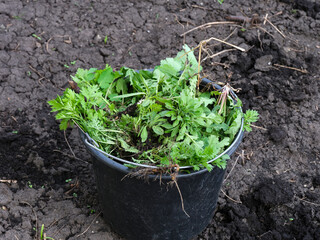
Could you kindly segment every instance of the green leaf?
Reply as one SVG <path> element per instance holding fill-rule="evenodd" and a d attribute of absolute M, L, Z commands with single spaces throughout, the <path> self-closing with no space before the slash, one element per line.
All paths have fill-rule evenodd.
<path fill-rule="evenodd" d="M 102 89 L 107 89 L 110 85 L 112 82 L 114 78 L 113 76 L 113 72 L 112 68 L 107 65 L 105 70 L 103 70 L 98 79 L 99 80 L 97 80 L 99 84 Z"/>
<path fill-rule="evenodd" d="M 48 101 L 48 104 L 51 105 L 52 111 L 50 112 L 55 112 L 63 109 L 64 105 L 62 101 L 60 96 L 57 96 L 57 98 L 52 100 Z"/>
<path fill-rule="evenodd" d="M 120 78 L 120 79 L 116 81 L 116 89 L 117 93 L 120 93 L 121 91 L 122 94 L 126 94 L 128 90 L 127 83 L 125 79 L 124 78 Z"/>
<path fill-rule="evenodd" d="M 68 119 L 65 119 L 61 120 L 61 121 L 59 126 L 60 130 L 66 130 L 68 128 L 69 124 L 69 120 Z"/>
<path fill-rule="evenodd" d="M 177 126 L 173 128 L 171 133 L 171 137 L 175 137 L 179 131 L 179 127 Z"/>
<path fill-rule="evenodd" d="M 145 125 L 142 129 L 141 134 L 141 141 L 144 142 L 146 141 L 148 137 L 148 133 Z"/>
<path fill-rule="evenodd" d="M 214 161 L 213 164 L 220 168 L 225 169 L 227 165 L 227 160 L 231 159 L 230 158 L 229 155 L 226 154 L 224 155 L 220 158 Z"/>
<path fill-rule="evenodd" d="M 180 140 L 184 139 L 187 128 L 186 129 L 186 124 L 184 123 L 179 131 L 179 134 L 176 140 L 176 141 L 180 141 Z"/>
<path fill-rule="evenodd" d="M 154 132 L 158 135 L 163 135 L 164 133 L 163 127 L 162 129 L 160 126 L 153 126 L 152 128 Z"/>
<path fill-rule="evenodd" d="M 161 126 L 167 129 L 169 129 L 173 128 L 172 124 L 166 123 L 162 124 Z"/>
<path fill-rule="evenodd" d="M 129 145 L 124 139 L 120 138 L 118 138 L 119 143 L 120 141 L 121 146 L 125 151 L 133 153 L 137 153 L 140 151 L 134 147 Z"/>
<path fill-rule="evenodd" d="M 253 110 L 247 110 L 245 114 L 244 115 L 244 130 L 248 131 L 248 132 L 252 131 L 252 128 L 249 126 L 254 122 L 255 122 L 259 119 L 259 115 L 257 111 Z"/>
<path fill-rule="evenodd" d="M 234 120 L 231 124 L 229 128 L 225 133 L 226 135 L 227 133 L 230 137 L 232 141 L 235 135 L 236 135 L 240 128 L 242 120 L 242 118 L 241 114 L 238 114 Z"/>
<path fill-rule="evenodd" d="M 198 61 L 195 56 L 193 50 L 191 50 L 189 46 L 185 44 L 183 47 L 183 48 L 187 54 L 189 62 L 191 63 L 192 68 L 198 70 L 197 67 L 198 69 Z M 201 72 L 202 68 L 200 65 L 200 70 Z"/>
<path fill-rule="evenodd" d="M 160 67 L 158 69 L 165 74 L 169 75 L 170 76 L 177 76 L 182 69 L 183 66 L 180 61 L 176 60 L 172 58 L 168 58 L 166 59 L 161 61 L 160 63 Z"/>

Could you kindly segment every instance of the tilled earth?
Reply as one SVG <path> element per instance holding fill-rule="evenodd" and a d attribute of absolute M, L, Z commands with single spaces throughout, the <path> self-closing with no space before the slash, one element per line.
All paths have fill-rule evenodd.
<path fill-rule="evenodd" d="M 259 111 L 260 119 L 251 133 L 247 135 L 230 161 L 215 215 L 210 224 L 196 239 L 320 239 L 320 169 L 319 165 L 320 141 L 319 105 L 320 59 L 320 4 L 315 0 L 224 1 L 223 5 L 215 1 L 174 1 L 160 0 L 120 1 L 94 0 L 90 1 L 62 0 L 47 1 L 43 0 L 0 0 L 0 215 L 0 239 L 12 240 L 40 239 L 40 229 L 43 225 L 45 236 L 57 239 L 120 239 L 103 221 L 90 159 L 79 139 L 76 129 L 61 132 L 47 103 L 66 88 L 71 75 L 75 74 L 77 68 L 103 68 L 106 63 L 115 68 L 125 66 L 137 69 L 151 68 L 167 57 L 175 56 L 185 42 L 194 48 L 203 40 L 212 37 L 224 40 L 247 50 L 242 52 L 228 45 L 213 41 L 209 42 L 212 57 L 205 63 L 205 75 L 214 81 L 230 83 L 234 88 L 242 88 L 238 95 L 243 100 L 245 108 L 251 108 Z M 221 24 L 231 16 L 240 16 L 239 22 Z M 219 22 L 188 32 L 194 27 L 213 22 Z"/>

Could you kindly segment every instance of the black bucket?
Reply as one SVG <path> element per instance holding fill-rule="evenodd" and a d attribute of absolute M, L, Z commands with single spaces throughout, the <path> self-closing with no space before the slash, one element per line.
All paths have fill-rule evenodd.
<path fill-rule="evenodd" d="M 135 177 L 125 177 L 131 171 L 121 163 L 107 156 L 108 155 L 95 147 L 92 143 L 90 137 L 80 131 L 81 138 L 89 152 L 93 157 L 93 165 L 103 212 L 103 218 L 117 234 L 129 240 L 186 240 L 191 239 L 203 231 L 212 219 L 225 172 L 225 169 L 221 169 L 216 166 L 210 173 L 205 169 L 199 171 L 188 173 L 180 173 L 177 177 L 177 181 L 183 200 L 185 212 L 183 212 L 181 198 L 177 187 L 167 183 L 172 182 L 171 176 L 167 175 L 163 175 L 160 182 L 159 176 L 155 175 L 149 175 L 146 183 L 145 178 L 139 179 Z M 239 146 L 243 136 L 242 126 L 229 148 L 219 156 L 226 154 L 231 156 Z"/>

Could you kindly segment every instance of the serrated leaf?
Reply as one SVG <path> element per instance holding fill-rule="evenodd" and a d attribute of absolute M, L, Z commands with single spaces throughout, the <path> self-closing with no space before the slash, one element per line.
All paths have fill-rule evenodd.
<path fill-rule="evenodd" d="M 52 111 L 50 112 L 55 112 L 60 110 L 63 109 L 64 104 L 63 104 L 60 96 L 57 96 L 57 98 L 52 100 L 48 101 L 48 104 L 51 105 Z"/>
<path fill-rule="evenodd" d="M 66 130 L 68 127 L 69 123 L 68 119 L 65 119 L 61 120 L 61 121 L 59 126 L 60 130 Z"/>
<path fill-rule="evenodd" d="M 230 158 L 229 155 L 226 154 L 224 155 L 220 158 L 216 160 L 213 162 L 216 166 L 220 168 L 225 169 L 227 165 L 227 160 L 231 159 Z"/>
<path fill-rule="evenodd" d="M 241 114 L 238 114 L 234 120 L 231 124 L 229 128 L 229 129 L 224 133 L 229 135 L 231 139 L 233 139 L 235 135 L 236 135 L 240 128 L 242 120 L 242 118 Z"/>
<path fill-rule="evenodd" d="M 125 151 L 133 153 L 137 153 L 140 151 L 134 147 L 129 145 L 124 139 L 120 138 L 118 138 L 119 143 L 120 141 L 121 146 Z"/>
<path fill-rule="evenodd" d="M 110 85 L 112 82 L 114 78 L 113 76 L 113 72 L 112 68 L 107 65 L 106 69 L 102 71 L 97 81 L 98 81 L 99 84 L 102 89 L 107 89 Z"/>
<path fill-rule="evenodd" d="M 176 140 L 177 141 L 178 141 L 182 140 L 185 136 L 186 130 L 187 132 L 186 124 L 184 123 L 179 131 L 179 134 Z"/>
<path fill-rule="evenodd" d="M 176 60 L 172 58 L 168 58 L 166 59 L 161 61 L 160 63 L 160 67 L 158 69 L 165 74 L 172 76 L 177 76 L 182 69 L 183 66 L 180 61 Z"/>

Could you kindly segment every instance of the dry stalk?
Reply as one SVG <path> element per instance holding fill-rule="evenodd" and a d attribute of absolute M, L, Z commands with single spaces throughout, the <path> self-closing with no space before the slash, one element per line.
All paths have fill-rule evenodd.
<path fill-rule="evenodd" d="M 228 178 L 232 172 L 238 161 L 240 157 L 243 157 L 244 152 L 242 149 L 242 154 L 239 154 L 237 158 L 230 171 L 227 176 L 224 180 L 223 182 L 225 182 Z"/>
<path fill-rule="evenodd" d="M 52 39 L 56 37 L 59 38 L 63 38 L 68 37 L 68 39 L 63 41 L 66 42 L 64 43 L 71 44 L 72 42 L 71 37 L 69 35 L 65 35 L 61 36 L 62 35 L 58 35 L 51 37 L 46 43 L 46 51 L 50 54 L 51 54 L 49 50 L 49 43 Z"/>
<path fill-rule="evenodd" d="M 320 206 L 320 204 L 311 202 L 303 199 L 304 198 L 300 198 L 296 196 L 297 199 L 299 200 L 307 203 L 310 204 L 317 206 Z"/>
<path fill-rule="evenodd" d="M 265 19 L 278 33 L 284 38 L 286 38 L 286 36 L 274 25 L 271 21 L 266 18 Z"/>
<path fill-rule="evenodd" d="M 77 238 L 85 234 L 90 228 L 94 222 L 98 217 L 101 213 L 102 212 L 99 212 L 92 221 L 89 225 L 85 230 L 86 231 L 84 231 L 76 236 L 76 238 Z"/>
<path fill-rule="evenodd" d="M 64 129 L 64 137 L 67 144 L 73 156 L 76 158 L 75 154 L 72 149 L 67 139 L 66 135 L 66 131 Z"/>
<path fill-rule="evenodd" d="M 198 29 L 210 27 L 216 25 L 231 24 L 235 24 L 235 22 L 233 21 L 225 21 L 221 22 L 211 22 L 198 26 L 187 31 L 180 35 L 181 37 L 185 35 Z"/>
<path fill-rule="evenodd" d="M 198 76 L 197 89 L 199 89 L 199 86 L 201 81 L 200 72 L 201 56 L 203 48 L 203 46 L 207 44 L 208 43 L 213 40 L 217 41 L 221 43 L 223 43 L 236 49 L 244 52 L 247 51 L 243 48 L 239 47 L 235 45 L 220 39 L 213 37 L 210 38 L 205 40 L 203 40 L 201 41 L 198 46 L 192 49 L 191 51 L 193 51 L 198 48 L 199 48 L 198 63 Z M 186 52 L 185 54 L 187 54 Z"/>
<path fill-rule="evenodd" d="M 199 43 L 202 45 L 207 44 L 209 42 L 213 40 L 223 43 L 234 48 L 243 52 L 247 52 L 246 51 L 245 49 L 230 43 L 220 39 L 213 37 L 210 38 L 205 40 L 204 40 Z"/>
<path fill-rule="evenodd" d="M 242 204 L 242 202 L 237 200 L 232 199 L 230 196 L 228 196 L 221 188 L 221 191 L 227 198 L 236 203 L 241 204 Z"/>
<path fill-rule="evenodd" d="M 267 131 L 268 129 L 258 126 L 251 124 L 252 127 L 263 130 Z"/>
<path fill-rule="evenodd" d="M 84 163 L 88 164 L 90 162 L 88 162 L 77 157 L 69 154 L 65 153 L 62 151 L 55 149 L 54 148 L 53 152 L 57 152 L 62 154 L 63 155 L 72 159 L 78 160 Z"/>
<path fill-rule="evenodd" d="M 17 180 L 1 180 L 0 178 L 0 183 L 7 183 L 11 184 L 12 183 L 17 183 Z"/>
<path fill-rule="evenodd" d="M 201 62 L 203 62 L 209 58 L 210 58 L 210 59 L 215 57 L 219 55 L 227 52 L 233 51 L 236 49 L 226 49 L 224 50 L 223 50 L 217 53 L 211 55 L 207 54 L 209 55 L 205 57 Z"/>
<path fill-rule="evenodd" d="M 282 68 L 286 68 L 292 70 L 298 71 L 306 74 L 308 73 L 308 71 L 304 69 L 300 69 L 292 67 L 282 65 L 278 64 L 274 64 L 274 66 Z"/>

